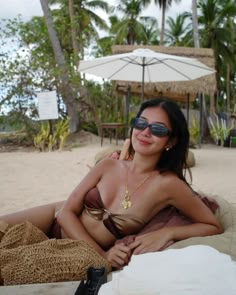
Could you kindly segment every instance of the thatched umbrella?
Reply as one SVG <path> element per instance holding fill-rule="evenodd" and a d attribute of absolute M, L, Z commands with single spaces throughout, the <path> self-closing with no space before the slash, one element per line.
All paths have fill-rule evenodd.
<path fill-rule="evenodd" d="M 167 97 L 176 101 L 185 102 L 187 103 L 187 122 L 189 119 L 189 103 L 195 100 L 196 96 L 199 94 L 206 94 L 212 96 L 216 93 L 217 87 L 215 74 L 211 74 L 194 80 L 187 81 L 171 82 L 167 82 L 145 83 L 144 96 L 149 98 L 154 97 L 161 97 L 159 96 Z M 112 48 L 112 54 L 120 54 L 132 51 L 139 48 L 147 48 L 157 52 L 198 59 L 201 62 L 211 68 L 215 68 L 215 64 L 214 53 L 212 49 L 204 48 L 176 47 L 153 46 L 127 45 L 114 45 Z M 129 92 L 135 94 L 140 95 L 141 91 L 141 83 L 121 81 L 115 81 L 117 93 L 126 94 L 129 86 Z M 201 143 L 202 123 L 202 96 L 200 96 L 200 141 Z"/>
<path fill-rule="evenodd" d="M 172 82 L 167 82 L 145 83 L 145 95 L 150 97 L 151 96 L 158 96 L 162 94 L 164 95 L 168 94 L 169 97 L 181 101 L 187 100 L 188 95 L 190 95 L 189 99 L 194 100 L 197 93 L 203 93 L 209 95 L 214 95 L 216 91 L 216 79 L 215 74 L 211 74 L 197 79 L 188 81 Z M 157 52 L 174 55 L 181 56 L 198 59 L 201 62 L 211 68 L 215 68 L 214 53 L 212 49 L 202 48 L 176 47 L 150 46 L 117 45 L 112 46 L 112 54 L 119 54 L 129 52 L 139 48 L 147 48 Z M 131 93 L 141 94 L 141 83 L 121 81 L 116 81 L 116 85 L 117 91 L 124 94 L 129 84 Z"/>

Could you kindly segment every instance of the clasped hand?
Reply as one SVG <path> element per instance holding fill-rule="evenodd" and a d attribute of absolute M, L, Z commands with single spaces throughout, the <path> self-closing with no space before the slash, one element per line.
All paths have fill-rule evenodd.
<path fill-rule="evenodd" d="M 112 267 L 119 269 L 128 264 L 131 254 L 131 250 L 129 246 L 126 246 L 123 242 L 121 243 L 116 244 L 112 247 L 106 252 L 105 253 L 105 258 L 111 263 Z"/>
<path fill-rule="evenodd" d="M 130 249 L 133 252 L 131 253 L 136 255 L 145 253 L 150 252 L 154 252 L 162 250 L 164 248 L 169 245 L 173 243 L 172 239 L 171 232 L 168 228 L 164 228 L 159 230 L 141 235 L 136 236 L 135 240 L 129 245 Z"/>
<path fill-rule="evenodd" d="M 172 239 L 171 232 L 168 228 L 164 228 L 157 231 L 148 233 L 142 235 L 136 236 L 135 240 L 128 245 L 128 246 L 123 243 L 116 244 L 106 252 L 106 259 L 111 263 L 113 267 L 117 268 L 121 268 L 126 265 L 127 265 L 129 261 L 132 254 L 136 255 L 145 253 L 150 252 L 160 251 L 167 246 L 173 243 Z"/>

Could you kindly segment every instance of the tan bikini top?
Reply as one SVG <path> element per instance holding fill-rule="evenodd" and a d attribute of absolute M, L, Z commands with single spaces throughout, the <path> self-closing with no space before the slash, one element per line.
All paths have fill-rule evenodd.
<path fill-rule="evenodd" d="M 84 208 L 86 213 L 93 218 L 97 219 L 102 221 L 107 229 L 118 239 L 120 239 L 127 235 L 134 234 L 143 228 L 146 223 L 144 220 L 131 214 L 114 214 L 105 208 L 98 189 L 95 187 L 89 191 L 86 195 L 84 201 Z"/>

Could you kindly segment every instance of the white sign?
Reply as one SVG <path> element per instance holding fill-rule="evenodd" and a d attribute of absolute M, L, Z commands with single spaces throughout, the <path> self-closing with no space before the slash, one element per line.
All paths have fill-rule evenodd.
<path fill-rule="evenodd" d="M 41 120 L 58 119 L 58 109 L 57 100 L 56 91 L 50 91 L 46 92 L 42 92 L 37 94 L 38 102 L 39 119 Z"/>

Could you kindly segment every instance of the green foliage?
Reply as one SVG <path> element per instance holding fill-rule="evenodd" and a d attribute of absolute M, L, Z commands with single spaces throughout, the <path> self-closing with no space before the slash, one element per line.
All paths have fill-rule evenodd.
<path fill-rule="evenodd" d="M 210 134 L 212 138 L 215 142 L 217 144 L 221 143 L 222 145 L 224 142 L 227 138 L 229 134 L 230 128 L 226 126 L 226 122 L 222 118 L 220 121 L 218 117 L 215 113 L 215 120 L 213 120 L 210 116 L 208 119 Z"/>
<path fill-rule="evenodd" d="M 34 119 L 37 113 L 35 103 L 36 91 L 55 89 L 57 77 L 55 67 L 55 63 L 47 33 L 44 21 L 42 17 L 36 17 L 27 23 L 23 23 L 21 19 L 6 20 L 0 28 L 0 42 L 2 43 L 7 42 L 9 50 L 8 52 L 4 52 L 4 46 L 0 46 L 0 84 L 3 90 L 0 93 L 0 110 L 11 109 L 21 111 L 24 115 L 27 111 L 27 116 Z M 12 45 L 9 40 L 10 36 L 13 43 Z"/>
<path fill-rule="evenodd" d="M 86 81 L 87 95 L 87 101 L 90 107 L 90 113 L 86 115 L 88 119 L 94 122 L 94 119 L 97 118 L 99 123 L 100 121 L 105 122 L 124 122 L 124 117 L 123 110 L 124 108 L 122 104 L 122 97 L 117 94 L 112 83 L 110 82 L 106 82 L 102 85 L 91 81 Z"/>
<path fill-rule="evenodd" d="M 158 22 L 156 18 L 154 17 L 145 16 L 141 16 L 140 18 L 140 22 L 142 23 L 144 31 L 145 38 L 142 41 L 143 45 L 158 45 L 159 43 L 158 36 L 159 38 L 160 32 L 158 28 Z"/>
<path fill-rule="evenodd" d="M 19 143 L 23 145 L 32 145 L 33 143 L 33 138 L 36 133 L 37 133 L 38 129 L 38 122 L 30 119 L 23 111 L 23 110 L 14 109 L 9 112 L 8 115 L 2 116 L 0 116 L 0 131 L 4 131 L 9 133 L 15 134 L 17 133 L 22 135 Z"/>
<path fill-rule="evenodd" d="M 187 46 L 192 43 L 192 34 L 192 30 L 191 23 L 186 21 L 189 19 L 189 14 L 185 12 L 177 15 L 175 19 L 169 16 L 167 19 L 167 23 L 168 27 L 166 30 L 165 34 L 167 41 L 168 45 L 173 46 Z M 188 36 L 189 38 L 186 37 Z"/>
<path fill-rule="evenodd" d="M 108 1 L 104 1 L 100 0 L 92 1 L 82 0 L 75 3 L 73 8 L 74 14 L 74 20 L 73 24 L 74 28 L 77 33 L 76 37 L 81 49 L 80 56 L 83 57 L 83 49 L 81 48 L 89 47 L 92 40 L 97 40 L 99 35 L 98 30 L 108 31 L 108 27 L 104 18 L 98 13 L 96 11 L 102 11 L 107 14 L 110 8 Z M 68 61 L 73 53 L 71 41 L 71 21 L 68 8 L 68 0 L 50 0 L 49 3 L 52 4 L 58 4 L 54 7 L 53 11 L 55 26 L 63 48 L 66 49 L 67 53 L 71 54 L 67 55 Z"/>
<path fill-rule="evenodd" d="M 148 17 L 142 18 L 141 14 L 144 8 L 150 4 L 150 1 L 138 1 L 130 0 L 132 1 L 121 0 L 119 4 L 116 7 L 116 15 L 111 15 L 110 18 L 111 25 L 110 32 L 114 39 L 114 44 L 146 44 L 150 41 L 154 43 L 157 40 L 153 40 L 153 37 L 157 36 L 158 32 L 157 22 L 153 22 L 153 17 Z M 153 32 L 150 32 L 149 28 L 153 28 Z M 119 18 L 116 16 L 117 14 L 122 16 Z"/>
<path fill-rule="evenodd" d="M 58 139 L 58 146 L 59 150 L 62 150 L 64 146 L 66 139 L 67 138 L 69 133 L 68 131 L 68 127 L 69 123 L 68 119 L 64 120 L 59 120 L 55 126 L 55 138 Z"/>
<path fill-rule="evenodd" d="M 100 57 L 113 54 L 111 49 L 113 44 L 113 39 L 110 35 L 109 37 L 105 37 L 98 39 L 96 43 L 93 47 L 92 49 L 93 51 L 93 55 L 96 57 Z"/>
<path fill-rule="evenodd" d="M 120 0 L 116 5 L 116 13 L 109 11 L 109 1 L 84 1 L 74 2 L 74 21 L 71 21 L 67 0 L 50 0 L 49 4 L 57 4 L 51 7 L 53 21 L 64 55 L 69 78 L 69 82 L 77 96 L 74 100 L 82 126 L 88 130 L 96 133 L 99 122 L 124 122 L 124 99 L 116 93 L 112 83 L 100 85 L 85 84 L 87 91 L 86 99 L 81 93 L 80 84 L 80 75 L 77 70 L 74 55 L 79 59 L 83 59 L 88 48 L 90 52 L 92 42 L 96 44 L 91 55 L 100 56 L 111 54 L 111 46 L 116 42 L 120 44 L 145 44 L 149 45 L 158 43 L 159 32 L 156 18 L 141 15 L 143 11 L 152 1 L 134 1 Z M 45 22 L 44 17 L 34 17 L 28 22 L 23 22 L 20 18 L 0 21 L 0 111 L 13 110 L 33 119 L 37 117 L 37 109 L 34 100 L 37 92 L 56 89 L 60 99 L 64 100 L 59 71 L 55 58 Z M 225 109 L 226 77 L 226 65 L 230 65 L 230 79 L 231 105 L 235 96 L 235 19 L 236 11 L 235 0 L 198 0 L 198 11 L 199 35 L 202 47 L 213 48 L 215 52 L 217 76 L 219 93 L 218 106 Z M 174 19 L 170 18 L 166 21 L 167 27 L 166 34 L 168 44 L 182 45 L 187 46 L 191 45 L 191 12 L 188 23 L 185 12 Z M 33 120 L 26 121 L 22 123 L 20 117 L 15 116 L 13 125 L 8 125 L 12 129 L 24 129 L 31 139 L 35 132 L 36 124 L 31 124 Z M 72 25 L 74 25 L 76 40 L 78 44 L 78 52 L 74 52 L 74 48 L 72 44 Z M 98 8 L 108 14 L 110 29 L 107 25 L 105 19 L 100 16 Z M 98 28 L 110 33 L 99 40 Z M 161 7 L 164 3 L 168 6 L 174 1 L 153 1 Z M 140 98 L 136 99 L 131 97 L 131 106 L 140 103 Z M 49 139 L 49 148 L 54 149 L 53 144 L 55 140 L 52 135 Z M 65 116 L 65 110 L 61 107 L 60 115 Z M 3 50 L 10 47 L 11 51 Z M 7 42 L 8 46 L 4 46 Z"/>
<path fill-rule="evenodd" d="M 64 120 L 59 120 L 54 126 L 54 131 L 51 132 L 49 122 L 43 122 L 41 125 L 40 131 L 38 133 L 34 138 L 34 146 L 41 151 L 49 151 L 58 150 L 56 149 L 62 150 L 64 146 L 67 137 L 69 133 L 68 132 L 68 119 Z"/>
<path fill-rule="evenodd" d="M 215 67 L 216 71 L 217 88 L 220 95 L 220 99 L 224 101 L 225 91 L 222 81 L 225 81 L 226 77 L 226 69 L 229 64 L 232 70 L 231 83 L 234 84 L 235 89 L 235 80 L 236 79 L 232 78 L 235 74 L 236 67 L 235 66 L 235 40 L 236 42 L 235 33 L 235 24 L 236 8 L 235 1 L 231 0 L 198 0 L 198 9 L 199 15 L 198 19 L 199 27 L 199 34 L 201 47 L 208 48 L 212 48 L 214 51 L 214 55 L 216 63 Z M 231 24 L 228 21 L 233 20 Z"/>
<path fill-rule="evenodd" d="M 48 145 L 49 129 L 49 124 L 47 123 L 42 123 L 41 126 L 39 133 L 34 137 L 34 146 L 41 151 L 45 151 Z"/>
<path fill-rule="evenodd" d="M 199 135 L 200 134 L 199 123 L 195 116 L 194 115 L 191 122 L 191 126 L 189 127 L 190 139 L 190 143 L 194 145 L 196 145 L 198 141 Z"/>

